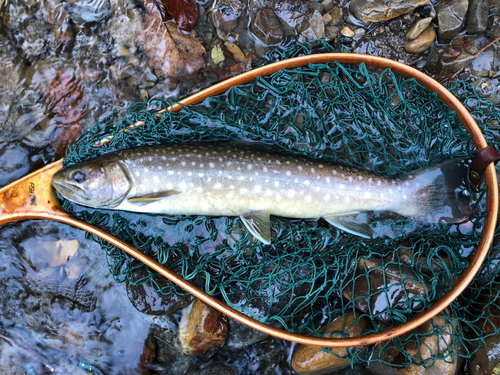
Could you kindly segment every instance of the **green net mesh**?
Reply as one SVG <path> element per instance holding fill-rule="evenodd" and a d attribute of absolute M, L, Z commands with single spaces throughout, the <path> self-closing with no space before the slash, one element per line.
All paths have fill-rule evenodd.
<path fill-rule="evenodd" d="M 397 325 L 426 309 L 450 289 L 469 264 L 470 255 L 479 242 L 485 212 L 484 199 L 480 197 L 475 215 L 468 222 L 458 225 L 429 224 L 386 213 L 372 214 L 372 226 L 378 235 L 372 240 L 365 240 L 338 230 L 322 220 L 294 220 L 278 217 L 272 219 L 273 242 L 269 247 L 255 241 L 238 218 L 191 216 L 160 216 L 111 211 L 95 211 L 64 201 L 63 207 L 84 221 L 105 229 L 150 256 L 235 309 L 268 324 L 304 334 L 322 336 L 324 327 L 340 317 L 363 335 Z M 171 103 L 154 100 L 113 113 L 100 121 L 69 148 L 63 164 L 71 165 L 111 151 L 143 145 L 167 143 L 239 140 L 264 142 L 289 152 L 370 169 L 381 175 L 401 175 L 453 157 L 476 155 L 471 138 L 449 108 L 439 98 L 412 79 L 406 79 L 388 70 L 368 69 L 364 64 L 353 66 L 332 62 L 283 71 L 238 87 L 176 113 L 165 111 Z M 480 273 L 463 295 L 442 314 L 413 333 L 380 344 L 369 350 L 349 350 L 349 358 L 353 361 L 430 367 L 437 361 L 454 361 L 456 357 L 471 357 L 488 336 L 499 333 L 493 321 L 500 318 L 496 280 L 500 263 L 500 243 L 498 237 Z M 161 294 L 186 294 L 172 283 L 158 283 L 159 276 L 122 251 L 94 236 L 106 252 L 110 271 L 118 282 L 127 280 L 132 284 L 150 283 Z M 499 147 L 500 113 L 489 100 L 477 95 L 470 84 L 458 81 L 448 87 L 466 106 L 478 122 L 489 144 Z M 305 54 L 334 51 L 327 43 L 302 44 L 285 51 L 273 51 L 268 55 L 269 62 Z M 437 349 L 425 350 L 438 339 Z M 135 123 L 144 124 L 134 130 Z"/>

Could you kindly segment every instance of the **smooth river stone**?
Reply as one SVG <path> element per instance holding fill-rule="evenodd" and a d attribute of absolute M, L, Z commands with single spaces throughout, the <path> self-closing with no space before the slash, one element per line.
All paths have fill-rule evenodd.
<path fill-rule="evenodd" d="M 357 19 L 366 22 L 380 22 L 395 18 L 425 4 L 429 0 L 353 0 L 350 5 L 349 9 Z"/>
<path fill-rule="evenodd" d="M 185 354 L 192 355 L 196 355 L 201 354 L 211 349 L 223 347 L 228 331 L 228 318 L 223 314 L 201 301 L 197 299 L 193 304 L 188 317 L 187 322 L 179 328 L 179 337 L 182 349 Z"/>
<path fill-rule="evenodd" d="M 281 27 L 279 19 L 271 9 L 263 8 L 265 9 L 260 9 L 256 15 L 255 20 L 252 27 L 252 30 L 259 39 L 267 45 L 272 45 L 281 42 L 284 37 L 284 33 Z"/>
<path fill-rule="evenodd" d="M 469 34 L 478 34 L 483 33 L 486 29 L 488 25 L 488 19 L 489 7 L 488 0 L 470 0 L 467 15 L 465 26 Z"/>
<path fill-rule="evenodd" d="M 347 358 L 347 348 L 343 347 L 339 348 L 330 348 L 333 354 L 327 353 L 317 346 L 303 345 L 298 345 L 295 350 L 292 357 L 292 367 L 294 371 L 300 374 L 318 375 L 328 373 L 345 368 L 350 366 L 350 362 Z M 351 312 L 337 318 L 321 332 L 324 333 L 339 331 L 349 335 L 349 337 L 356 337 L 360 336 L 361 332 L 368 328 L 368 320 L 364 317 L 360 318 L 356 325 L 355 320 L 355 315 Z M 342 338 L 341 334 L 333 334 L 331 338 Z M 364 351 L 366 347 L 362 347 L 358 350 Z"/>
<path fill-rule="evenodd" d="M 432 20 L 432 17 L 426 17 L 428 18 L 421 19 L 415 23 L 415 24 L 412 28 L 406 35 L 406 39 L 408 40 L 412 40 L 418 37 L 429 25 Z"/>
<path fill-rule="evenodd" d="M 436 36 L 436 32 L 432 26 L 430 26 L 416 38 L 412 40 L 407 41 L 405 45 L 405 50 L 410 53 L 417 54 L 422 53 L 429 49 L 435 40 Z"/>

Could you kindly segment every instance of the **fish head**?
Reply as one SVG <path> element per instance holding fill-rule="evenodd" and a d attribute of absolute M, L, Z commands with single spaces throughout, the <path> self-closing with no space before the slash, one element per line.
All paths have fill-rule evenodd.
<path fill-rule="evenodd" d="M 52 179 L 52 184 L 57 191 L 66 199 L 85 206 L 97 208 L 113 208 L 119 205 L 128 194 L 132 186 L 130 178 L 120 162 L 111 158 L 97 158 L 87 162 L 62 169 L 55 174 Z"/>

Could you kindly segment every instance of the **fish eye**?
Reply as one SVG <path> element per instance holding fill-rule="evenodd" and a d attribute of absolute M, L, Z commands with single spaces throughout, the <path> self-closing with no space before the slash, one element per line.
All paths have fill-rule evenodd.
<path fill-rule="evenodd" d="M 78 170 L 74 172 L 73 173 L 71 176 L 71 180 L 72 178 L 75 182 L 80 183 L 85 180 L 86 177 L 84 172 L 80 170 Z"/>

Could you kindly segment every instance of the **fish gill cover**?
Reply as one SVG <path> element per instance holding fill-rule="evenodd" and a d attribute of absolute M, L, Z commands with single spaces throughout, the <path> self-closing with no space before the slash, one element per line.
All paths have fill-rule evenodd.
<path fill-rule="evenodd" d="M 389 214 L 373 214 L 371 225 L 379 235 L 371 241 L 340 231 L 321 220 L 272 219 L 273 243 L 267 246 L 253 239 L 238 218 L 191 216 L 160 216 L 107 211 L 96 211 L 64 201 L 63 208 L 84 221 L 105 229 L 153 258 L 235 309 L 260 321 L 295 332 L 321 336 L 323 328 L 343 314 L 355 314 L 353 325 L 365 334 L 396 326 L 429 307 L 449 290 L 469 264 L 470 254 L 479 242 L 485 212 L 484 191 L 471 220 L 461 225 L 428 224 Z M 68 166 L 115 150 L 151 144 L 238 140 L 263 142 L 280 150 L 369 169 L 381 175 L 396 176 L 454 157 L 475 155 L 475 146 L 454 113 L 439 98 L 412 79 L 404 78 L 388 70 L 369 69 L 364 65 L 345 65 L 333 62 L 283 71 L 231 89 L 225 93 L 173 114 L 165 110 L 171 103 L 155 100 L 137 104 L 103 118 L 68 149 L 64 164 Z M 385 363 L 431 367 L 437 361 L 453 361 L 458 357 L 469 358 L 489 337 L 499 332 L 500 302 L 497 298 L 497 277 L 500 273 L 500 241 L 498 235 L 481 271 L 464 293 L 439 316 L 414 332 L 377 345 L 371 350 L 348 350 L 349 359 L 356 362 Z M 159 276 L 123 251 L 94 236 L 105 251 L 110 271 L 118 282 L 127 281 L 134 285 L 149 283 L 162 295 L 187 293 L 170 282 L 159 282 Z M 500 112 L 489 100 L 476 94 L 471 85 L 456 80 L 448 87 L 474 116 L 490 145 L 499 146 Z M 301 55 L 334 51 L 324 40 L 295 46 L 285 52 L 273 51 L 268 56 L 268 63 Z M 439 340 L 437 351 L 422 350 L 430 340 Z"/>

